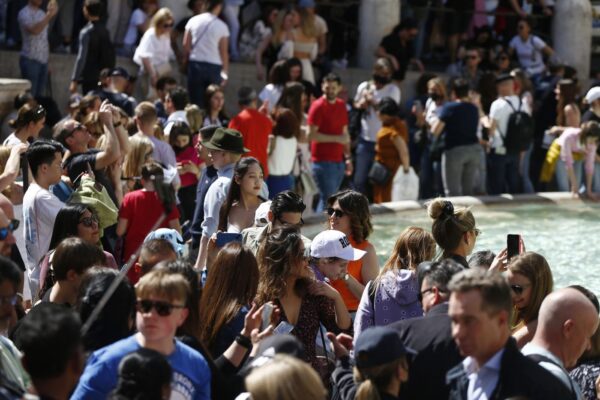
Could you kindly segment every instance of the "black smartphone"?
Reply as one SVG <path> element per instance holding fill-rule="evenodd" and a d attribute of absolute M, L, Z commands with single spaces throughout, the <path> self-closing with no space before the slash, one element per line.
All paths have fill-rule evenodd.
<path fill-rule="evenodd" d="M 242 242 L 242 234 L 240 233 L 217 232 L 216 242 L 216 246 L 220 248 L 231 242 Z"/>
<path fill-rule="evenodd" d="M 507 259 L 510 260 L 511 258 L 520 254 L 520 235 L 516 234 L 508 234 L 507 237 Z"/>

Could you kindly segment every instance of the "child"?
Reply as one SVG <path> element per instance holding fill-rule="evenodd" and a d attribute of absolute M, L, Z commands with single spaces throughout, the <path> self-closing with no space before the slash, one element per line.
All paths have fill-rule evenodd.
<path fill-rule="evenodd" d="M 119 364 L 126 355 L 142 348 L 152 349 L 166 356 L 173 371 L 173 377 L 171 382 L 172 398 L 201 400 L 210 399 L 210 385 L 211 373 L 205 359 L 196 351 L 179 341 L 174 339 L 177 328 L 183 324 L 188 315 L 186 300 L 190 289 L 189 284 L 183 275 L 162 270 L 154 270 L 143 276 L 136 286 L 137 307 L 136 322 L 138 333 L 98 350 L 91 355 L 77 387 L 71 398 L 75 400 L 84 399 L 105 399 L 117 385 Z"/>
<path fill-rule="evenodd" d="M 142 168 L 142 181 L 143 189 L 134 191 L 127 194 L 124 198 L 120 208 L 117 229 L 117 235 L 122 238 L 125 234 L 123 254 L 123 261 L 128 261 L 129 258 L 142 243 L 144 239 L 158 219 L 164 211 L 164 207 L 155 190 L 155 183 L 159 182 L 162 186 L 163 172 L 161 166 L 156 163 L 147 163 Z M 168 227 L 176 230 L 180 233 L 179 213 L 175 204 L 173 204 L 167 217 L 159 227 Z M 128 276 L 133 285 L 139 278 L 139 274 L 133 268 L 128 271 Z"/>
<path fill-rule="evenodd" d="M 201 172 L 199 167 L 201 163 L 196 150 L 194 146 L 192 132 L 186 123 L 181 121 L 175 121 L 172 125 L 170 130 L 169 141 L 176 155 L 177 167 L 181 182 L 181 185 L 177 193 L 180 202 L 180 206 L 182 217 L 182 222 L 192 219 L 195 206 L 196 188 L 198 182 L 198 178 Z"/>

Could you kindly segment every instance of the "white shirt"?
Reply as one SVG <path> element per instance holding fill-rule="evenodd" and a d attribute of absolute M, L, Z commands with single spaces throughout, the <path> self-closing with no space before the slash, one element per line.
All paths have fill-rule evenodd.
<path fill-rule="evenodd" d="M 467 395 L 467 400 L 486 400 L 490 399 L 493 392 L 498 383 L 501 365 L 501 361 L 504 351 L 504 347 L 496 353 L 481 367 L 478 366 L 476 360 L 471 357 L 467 357 L 462 363 L 469 380 Z"/>
<path fill-rule="evenodd" d="M 49 246 L 57 213 L 64 207 L 64 203 L 59 200 L 54 194 L 47 190 L 32 182 L 24 196 L 23 203 L 23 213 L 24 237 L 27 254 L 27 258 L 25 261 L 30 282 L 31 292 L 35 298 L 39 290 L 39 279 L 40 273 L 39 262 L 49 249 Z"/>
<path fill-rule="evenodd" d="M 297 140 L 295 137 L 287 138 L 280 136 L 275 136 L 275 148 L 268 158 L 268 166 L 269 174 L 273 176 L 280 176 L 289 175 L 292 171 L 296 159 L 297 145 Z"/>
<path fill-rule="evenodd" d="M 509 119 L 511 114 L 516 110 L 517 111 L 522 110 L 531 116 L 531 109 L 527 101 L 521 100 L 521 105 L 519 109 L 519 97 L 515 95 L 505 97 L 496 99 L 492 104 L 490 110 L 490 118 L 494 119 L 496 123 L 496 129 L 491 141 L 491 147 L 496 149 L 504 146 L 503 136 L 506 138 Z M 510 102 L 511 106 L 506 102 Z"/>
<path fill-rule="evenodd" d="M 395 102 L 399 104 L 401 99 L 401 92 L 397 85 L 390 83 L 377 90 L 374 83 L 370 81 L 365 81 L 358 86 L 354 101 L 357 102 L 370 90 L 373 94 L 373 100 L 376 106 L 384 97 L 390 97 L 395 100 Z M 377 132 L 381 129 L 382 125 L 377 115 L 375 108 L 371 104 L 361 119 L 361 139 L 372 142 L 376 142 Z"/>
<path fill-rule="evenodd" d="M 15 133 L 12 133 L 4 140 L 3 145 L 6 146 L 12 147 L 18 145 L 19 145 L 23 143 L 19 138 L 15 136 Z"/>
<path fill-rule="evenodd" d="M 190 60 L 198 62 L 204 62 L 217 65 L 222 65 L 222 62 L 219 50 L 219 41 L 225 37 L 229 37 L 229 30 L 226 24 L 217 17 L 211 13 L 205 12 L 190 19 L 186 25 L 185 30 L 191 34 L 191 43 L 192 47 L 190 56 Z"/>
<path fill-rule="evenodd" d="M 545 63 L 544 65 L 542 50 L 546 47 L 546 43 L 537 36 L 531 35 L 529 37 L 525 42 L 517 35 L 509 42 L 509 47 L 514 49 L 516 53 L 521 66 L 528 74 L 532 75 L 542 73 L 545 69 Z"/>
<path fill-rule="evenodd" d="M 561 360 L 548 350 L 544 348 L 528 342 L 521 351 L 524 356 L 533 355 L 540 355 L 551 359 L 554 363 L 542 361 L 542 362 L 537 363 L 542 367 L 551 373 L 563 383 L 568 389 L 576 394 L 578 400 L 584 400 L 580 388 L 576 382 L 572 381 Z"/>
<path fill-rule="evenodd" d="M 163 130 L 165 137 L 166 140 L 168 140 L 170 135 L 170 132 L 172 128 L 174 122 L 178 121 L 183 122 L 187 125 L 189 126 L 189 123 L 187 119 L 186 113 L 184 110 L 180 110 L 174 112 L 170 114 L 165 124 L 165 126 Z"/>
<path fill-rule="evenodd" d="M 142 58 L 149 58 L 152 65 L 156 66 L 167 63 L 171 60 L 175 60 L 175 55 L 171 45 L 170 36 L 167 34 L 163 34 L 157 37 L 155 28 L 149 28 L 144 34 L 133 56 L 133 61 L 143 69 L 144 69 Z"/>
<path fill-rule="evenodd" d="M 138 35 L 138 26 L 144 23 L 147 18 L 147 14 L 142 10 L 138 8 L 134 10 L 129 21 L 129 24 L 124 38 L 123 43 L 127 45 L 133 45 L 136 43 Z"/>

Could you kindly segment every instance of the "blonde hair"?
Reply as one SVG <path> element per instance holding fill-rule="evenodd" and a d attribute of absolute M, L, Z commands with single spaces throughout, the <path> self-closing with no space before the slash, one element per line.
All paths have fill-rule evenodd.
<path fill-rule="evenodd" d="M 204 116 L 203 112 L 196 104 L 190 104 L 185 107 L 186 118 L 189 124 L 190 129 L 193 134 L 197 134 L 202 127 Z"/>
<path fill-rule="evenodd" d="M 355 396 L 355 400 L 380 400 L 380 396 L 379 391 L 385 389 L 390 383 L 401 366 L 406 371 L 408 371 L 408 367 L 405 356 L 403 357 L 385 364 L 367 368 L 360 368 L 354 367 L 354 378 L 356 382 L 360 384 L 357 389 Z"/>
<path fill-rule="evenodd" d="M 146 160 L 146 155 L 149 151 L 153 151 L 153 146 L 151 141 L 147 137 L 140 135 L 136 135 L 129 137 L 130 151 L 125 157 L 122 168 L 123 176 L 127 178 L 139 177 L 141 174 L 141 170 Z"/>
<path fill-rule="evenodd" d="M 317 31 L 314 14 L 310 14 L 305 8 L 301 8 L 300 11 L 301 21 L 300 26 L 301 24 L 301 30 L 304 36 L 308 38 L 317 38 Z"/>
<path fill-rule="evenodd" d="M 147 299 L 151 297 L 159 297 L 170 302 L 181 302 L 184 306 L 190 293 L 190 288 L 188 280 L 181 273 L 175 273 L 165 270 L 157 269 L 149 272 L 141 277 L 135 287 L 136 296 L 143 299 Z"/>
<path fill-rule="evenodd" d="M 0 145 L 0 174 L 4 172 L 6 165 L 11 153 L 11 147 L 9 146 Z M 1 193 L 3 194 L 10 199 L 12 185 L 8 185 Z"/>
<path fill-rule="evenodd" d="M 164 7 L 162 8 L 161 8 L 156 12 L 152 18 L 151 22 L 151 26 L 156 30 L 159 26 L 165 22 L 170 20 L 173 21 L 174 19 L 173 15 L 169 8 L 165 7 Z"/>
<path fill-rule="evenodd" d="M 461 207 L 455 209 L 451 201 L 441 198 L 437 198 L 430 202 L 427 210 L 430 217 L 434 220 L 432 226 L 432 233 L 434 238 L 437 243 L 444 251 L 444 257 L 447 257 L 453 250 L 457 248 L 463 235 L 468 232 L 475 229 L 475 219 L 469 208 Z"/>
<path fill-rule="evenodd" d="M 304 362 L 288 355 L 278 354 L 271 361 L 264 365 L 253 370 L 245 379 L 246 388 L 251 394 L 253 399 L 268 400 L 278 400 L 282 399 L 291 400 L 326 400 L 327 392 L 319 376 L 311 366 Z"/>
<path fill-rule="evenodd" d="M 139 104 L 135 109 L 135 117 L 141 122 L 145 124 L 151 123 L 155 123 L 157 116 L 157 112 L 155 106 L 151 102 L 145 101 Z"/>
<path fill-rule="evenodd" d="M 444 101 L 448 99 L 447 89 L 445 84 L 443 80 L 438 77 L 430 79 L 427 83 L 427 87 L 435 87 L 439 90 L 441 95 L 442 95 Z"/>

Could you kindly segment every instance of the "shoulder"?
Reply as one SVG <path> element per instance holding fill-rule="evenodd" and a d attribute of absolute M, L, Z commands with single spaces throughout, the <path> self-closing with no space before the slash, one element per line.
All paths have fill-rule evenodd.
<path fill-rule="evenodd" d="M 204 373 L 209 370 L 208 363 L 203 355 L 191 347 L 184 343 L 179 340 L 175 341 L 176 346 L 175 357 L 171 360 L 174 364 L 183 363 L 179 366 L 186 366 L 193 365 L 195 369 L 197 368 L 203 370 Z"/>
<path fill-rule="evenodd" d="M 103 364 L 118 363 L 123 356 L 138 349 L 140 346 L 135 339 L 135 336 L 130 336 L 93 352 L 88 363 Z"/>
<path fill-rule="evenodd" d="M 542 48 L 546 46 L 546 43 L 541 38 L 537 36 L 533 36 L 532 38 L 532 42 L 535 47 L 538 48 Z"/>

